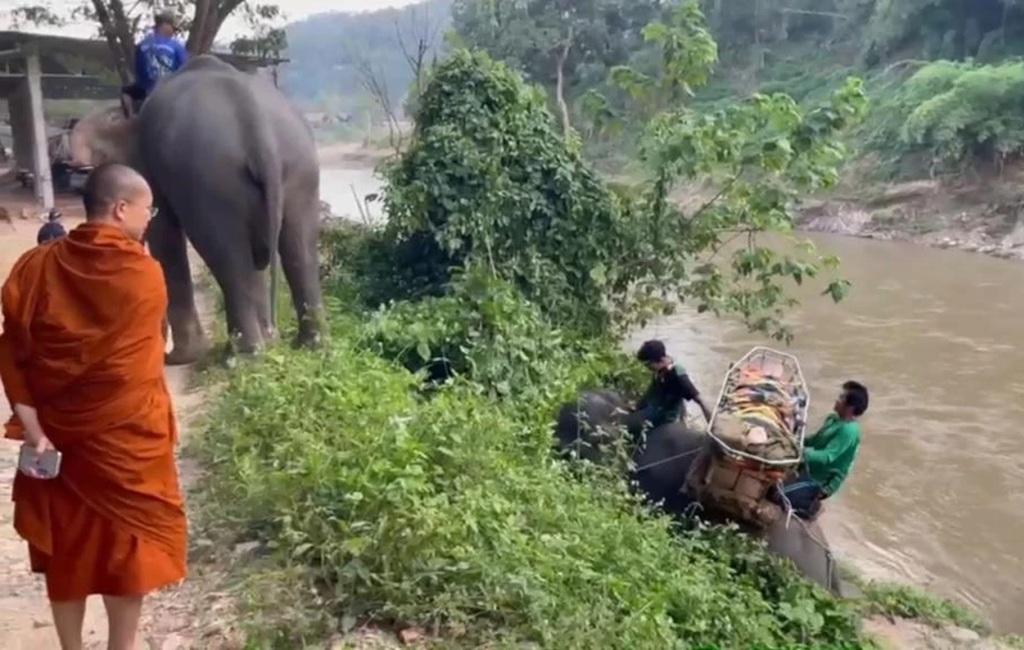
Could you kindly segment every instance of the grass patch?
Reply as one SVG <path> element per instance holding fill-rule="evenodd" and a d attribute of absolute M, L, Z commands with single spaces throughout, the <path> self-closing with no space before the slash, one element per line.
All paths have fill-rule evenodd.
<path fill-rule="evenodd" d="M 667 520 L 644 511 L 626 492 L 620 480 L 592 468 L 581 481 L 550 457 L 551 408 L 526 409 L 514 400 L 493 397 L 459 379 L 424 396 L 421 377 L 370 351 L 363 336 L 364 321 L 334 313 L 335 334 L 326 348 L 316 352 L 273 350 L 257 361 L 240 364 L 228 378 L 221 404 L 212 411 L 205 434 L 192 439 L 192 450 L 209 469 L 200 495 L 207 533 L 227 547 L 251 541 L 270 555 L 273 570 L 247 592 L 264 596 L 248 603 L 262 620 L 259 638 L 264 647 L 300 647 L 333 627 L 342 629 L 364 620 L 417 625 L 436 630 L 459 648 L 487 642 L 507 647 L 528 644 L 556 648 L 862 647 L 856 611 L 812 587 L 752 544 L 721 530 L 679 537 Z M 551 407 L 576 388 L 567 381 L 540 401 Z"/>
<path fill-rule="evenodd" d="M 870 582 L 860 585 L 863 593 L 864 613 L 868 616 L 875 615 L 911 619 L 937 626 L 952 625 L 970 629 L 980 633 L 986 633 L 990 630 L 984 620 L 973 610 L 947 599 L 936 596 L 916 587 L 889 583 Z"/>

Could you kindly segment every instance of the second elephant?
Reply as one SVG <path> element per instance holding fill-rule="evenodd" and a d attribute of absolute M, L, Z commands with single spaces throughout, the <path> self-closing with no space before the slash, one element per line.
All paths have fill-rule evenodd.
<path fill-rule="evenodd" d="M 644 446 L 634 452 L 633 459 L 637 469 L 632 477 L 649 502 L 659 504 L 667 513 L 682 516 L 693 502 L 684 489 L 685 480 L 692 464 L 709 443 L 710 437 L 679 422 L 673 422 L 648 431 Z M 617 427 L 635 428 L 638 423 L 630 416 L 627 400 L 612 391 L 584 391 L 576 402 L 563 405 L 559 411 L 555 434 L 561 452 L 576 451 L 578 456 L 594 462 L 602 462 L 607 442 Z M 804 576 L 838 596 L 848 596 L 852 589 L 842 581 L 823 532 L 816 523 L 783 517 L 763 531 L 746 530 L 762 538 L 771 552 L 789 559 Z"/>

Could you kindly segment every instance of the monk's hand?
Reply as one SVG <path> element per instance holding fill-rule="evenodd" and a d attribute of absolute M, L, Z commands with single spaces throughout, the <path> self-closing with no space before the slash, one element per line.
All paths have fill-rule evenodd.
<path fill-rule="evenodd" d="M 43 433 L 39 438 L 35 445 L 35 449 L 36 453 L 41 454 L 45 452 L 55 448 L 48 438 Z"/>
<path fill-rule="evenodd" d="M 37 453 L 42 453 L 54 447 L 45 434 L 39 420 L 37 410 L 33 407 L 25 404 L 17 403 L 14 406 L 14 411 L 23 424 L 24 430 L 25 441 L 34 448 Z"/>
<path fill-rule="evenodd" d="M 55 447 L 52 444 L 41 428 L 33 427 L 26 427 L 25 432 L 25 439 L 34 449 L 37 454 L 41 454 Z"/>

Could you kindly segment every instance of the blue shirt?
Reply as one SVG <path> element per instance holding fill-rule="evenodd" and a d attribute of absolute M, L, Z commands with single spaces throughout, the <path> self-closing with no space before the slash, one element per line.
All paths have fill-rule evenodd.
<path fill-rule="evenodd" d="M 147 95 L 151 92 L 160 79 L 179 70 L 188 61 L 188 54 L 183 44 L 178 40 L 172 37 L 167 37 L 153 31 L 144 38 L 136 47 L 135 62 L 135 73 L 137 86 Z"/>

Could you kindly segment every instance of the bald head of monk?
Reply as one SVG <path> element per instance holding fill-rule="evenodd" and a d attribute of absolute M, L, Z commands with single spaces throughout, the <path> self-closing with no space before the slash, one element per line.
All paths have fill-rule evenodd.
<path fill-rule="evenodd" d="M 118 226 L 128 235 L 141 241 L 151 218 L 155 215 L 152 192 L 146 180 L 137 172 L 129 167 L 114 163 L 108 163 L 95 168 L 87 179 L 83 192 L 83 199 L 87 220 L 91 222 L 107 223 Z"/>

